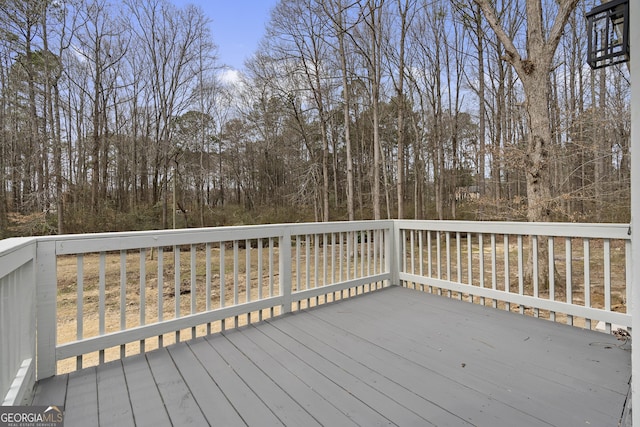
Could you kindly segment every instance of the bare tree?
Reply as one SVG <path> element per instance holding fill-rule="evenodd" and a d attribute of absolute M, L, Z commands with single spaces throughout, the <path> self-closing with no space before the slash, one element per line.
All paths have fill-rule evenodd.
<path fill-rule="evenodd" d="M 551 217 L 552 201 L 549 172 L 549 146 L 552 142 L 551 121 L 549 105 L 550 99 L 549 76 L 552 69 L 554 56 L 566 23 L 579 0 L 558 0 L 555 17 L 549 27 L 543 18 L 543 9 L 542 0 L 526 0 L 525 6 L 526 22 L 526 50 L 523 56 L 505 30 L 496 13 L 493 4 L 488 0 L 474 0 L 482 10 L 488 22 L 505 48 L 504 60 L 513 66 L 522 83 L 525 95 L 525 107 L 528 117 L 529 137 L 527 142 L 526 163 L 527 200 L 528 206 L 527 215 L 528 221 L 549 221 Z M 542 262 L 540 276 L 549 278 L 548 263 Z M 545 259 L 546 241 L 541 243 L 541 258 Z"/>
<path fill-rule="evenodd" d="M 200 9 L 194 6 L 188 6 L 184 9 L 178 9 L 165 0 L 128 0 L 126 3 L 132 18 L 132 26 L 140 43 L 145 46 L 146 60 L 149 64 L 149 79 L 154 113 L 153 134 L 155 145 L 153 190 L 153 201 L 162 200 L 162 225 L 166 228 L 168 224 L 168 207 L 169 181 L 176 151 L 172 145 L 172 119 L 186 108 L 191 101 L 192 88 L 197 76 L 199 52 L 201 45 L 197 42 L 201 37 L 208 36 L 207 26 L 209 22 Z"/>
<path fill-rule="evenodd" d="M 326 15 L 332 20 L 334 28 L 335 36 L 338 42 L 337 50 L 340 64 L 342 88 L 344 130 L 346 165 L 346 176 L 347 182 L 346 188 L 347 212 L 349 221 L 355 220 L 354 195 L 354 181 L 352 151 L 351 130 L 351 116 L 350 112 L 351 96 L 351 89 L 349 79 L 350 71 L 348 67 L 347 46 L 347 29 L 349 25 L 347 22 L 348 10 L 350 6 L 345 4 L 343 0 L 323 0 L 322 4 Z"/>
<path fill-rule="evenodd" d="M 551 213 L 551 195 L 548 170 L 548 155 L 549 145 L 552 141 L 549 106 L 549 77 L 553 64 L 553 59 L 565 25 L 579 0 L 559 0 L 556 15 L 550 27 L 546 27 L 543 18 L 542 0 L 526 0 L 525 10 L 526 16 L 526 51 L 523 56 L 508 35 L 499 19 L 491 2 L 487 0 L 474 0 L 482 10 L 490 25 L 505 48 L 504 60 L 513 66 L 522 82 L 525 94 L 525 106 L 529 120 L 528 124 L 530 132 L 527 147 L 527 156 L 526 169 L 527 175 L 528 217 L 529 221 L 548 221 Z"/>

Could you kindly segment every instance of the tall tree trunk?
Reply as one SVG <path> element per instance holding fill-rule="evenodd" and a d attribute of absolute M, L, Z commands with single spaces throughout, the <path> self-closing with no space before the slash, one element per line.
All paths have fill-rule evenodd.
<path fill-rule="evenodd" d="M 381 77 L 381 55 L 382 19 L 381 21 L 383 0 L 379 3 L 375 0 L 369 0 L 368 6 L 370 18 L 369 28 L 370 32 L 370 54 L 369 75 L 371 87 L 371 93 L 373 129 L 373 176 L 372 180 L 373 210 L 373 215 L 375 220 L 381 220 L 380 173 L 381 154 L 380 149 L 379 114 L 379 109 Z"/>
<path fill-rule="evenodd" d="M 404 121 L 406 106 L 404 91 L 405 69 L 405 42 L 409 23 L 407 17 L 410 5 L 408 0 L 404 0 L 404 5 L 398 0 L 398 12 L 401 22 L 399 46 L 398 71 L 398 75 L 396 87 L 396 95 L 398 100 L 397 123 L 397 215 L 398 219 L 404 219 L 404 190 L 405 186 L 404 167 L 405 160 Z"/>
<path fill-rule="evenodd" d="M 529 221 L 549 221 L 551 217 L 551 192 L 549 178 L 549 145 L 552 141 L 550 111 L 548 107 L 549 97 L 549 87 L 548 82 L 554 55 L 565 25 L 570 15 L 575 8 L 579 0 L 557 0 L 557 14 L 547 34 L 543 24 L 543 9 L 541 0 L 527 0 L 525 5 L 527 22 L 526 57 L 522 57 L 511 38 L 507 34 L 497 16 L 491 0 L 474 0 L 481 8 L 488 22 L 505 48 L 505 60 L 513 66 L 522 82 L 525 95 L 525 108 L 528 116 L 529 134 L 527 145 L 525 164 L 527 189 L 527 217 Z M 545 256 L 547 249 L 546 242 L 540 241 L 540 257 L 539 276 L 543 283 L 548 283 L 549 273 L 548 263 Z M 530 257 L 529 270 L 534 270 Z"/>
<path fill-rule="evenodd" d="M 476 24 L 475 30 L 477 38 L 478 72 L 478 81 L 479 127 L 478 132 L 479 136 L 478 165 L 478 173 L 476 181 L 480 195 L 483 196 L 485 192 L 486 181 L 485 176 L 486 142 L 486 126 L 485 83 L 484 48 L 484 31 L 482 25 L 482 17 L 480 9 L 477 5 L 474 11 L 475 24 Z"/>

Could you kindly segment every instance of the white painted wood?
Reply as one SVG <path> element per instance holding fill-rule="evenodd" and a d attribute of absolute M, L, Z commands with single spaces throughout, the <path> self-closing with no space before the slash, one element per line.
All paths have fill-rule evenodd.
<path fill-rule="evenodd" d="M 488 288 L 483 288 L 478 286 L 452 282 L 414 275 L 406 273 L 400 273 L 400 279 L 411 281 L 445 289 L 451 289 L 452 291 L 468 293 L 478 296 L 488 298 L 494 298 L 502 301 L 506 301 L 528 307 L 534 307 L 545 310 L 567 313 L 573 316 L 584 317 L 601 320 L 606 322 L 615 323 L 625 326 L 631 326 L 631 316 L 627 314 L 582 306 L 558 301 L 552 301 L 522 294 L 508 293 L 501 290 L 495 290 Z"/>
<path fill-rule="evenodd" d="M 211 269 L 212 257 L 211 243 L 207 242 L 205 246 L 205 284 L 206 292 L 205 290 L 206 298 L 206 309 L 207 311 L 211 310 L 211 299 L 212 273 Z M 208 332 L 210 333 L 210 329 Z"/>
<path fill-rule="evenodd" d="M 193 314 L 196 312 L 196 295 L 197 297 L 196 288 L 196 276 L 197 270 L 196 259 L 197 253 L 195 244 L 190 245 L 190 297 L 191 295 L 190 304 L 190 313 Z"/>
<path fill-rule="evenodd" d="M 471 233 L 487 225 L 467 222 L 382 221 L 378 223 L 320 224 L 278 226 L 233 228 L 234 234 L 229 234 L 229 229 L 206 230 L 199 234 L 187 230 L 183 236 L 179 231 L 132 234 L 140 237 L 143 243 L 156 236 L 155 243 L 167 241 L 168 236 L 191 247 L 190 291 L 191 299 L 190 315 L 182 316 L 180 312 L 180 246 L 174 245 L 176 318 L 168 322 L 162 317 L 162 283 L 163 271 L 162 260 L 158 264 L 158 323 L 144 325 L 145 317 L 146 259 L 144 245 L 130 248 L 140 251 L 141 287 L 140 326 L 136 327 L 136 339 L 144 340 L 156 334 L 176 332 L 184 328 L 191 328 L 193 334 L 199 320 L 208 323 L 226 318 L 250 313 L 233 307 L 241 305 L 248 310 L 254 311 L 281 306 L 281 312 L 290 311 L 292 303 L 350 289 L 355 290 L 342 295 L 357 294 L 372 284 L 397 284 L 406 279 L 416 284 L 451 291 L 520 304 L 522 310 L 526 307 L 555 311 L 592 319 L 597 319 L 610 310 L 610 279 L 605 278 L 604 289 L 609 299 L 605 310 L 598 310 L 576 306 L 569 295 L 565 302 L 536 298 L 539 290 L 535 287 L 533 296 L 524 295 L 523 272 L 524 255 L 522 240 L 524 235 L 529 236 L 531 232 L 517 233 L 518 247 L 519 293 L 511 292 L 509 282 L 508 232 L 487 231 L 491 238 L 491 288 L 485 281 L 484 248 L 483 233 L 478 233 L 479 246 L 474 246 Z M 81 241 L 83 245 L 77 256 L 79 261 L 79 295 L 82 295 L 82 254 L 97 252 L 90 249 L 99 249 L 101 292 L 99 314 L 103 323 L 101 333 L 109 338 L 103 341 L 90 339 L 91 343 L 101 342 L 104 346 L 91 351 L 99 351 L 114 345 L 124 345 L 134 342 L 113 337 L 119 333 L 105 334 L 104 327 L 105 305 L 112 303 L 105 299 L 106 274 L 105 267 L 107 251 L 120 251 L 120 307 L 123 307 L 122 285 L 126 282 L 126 249 L 122 249 L 123 244 L 107 237 L 108 242 L 99 242 L 96 234 L 88 237 L 74 236 L 47 237 L 37 241 L 39 246 L 50 248 L 50 260 L 38 259 L 39 277 L 43 277 L 41 263 L 49 262 L 49 271 L 55 271 L 55 253 L 51 248 L 59 248 L 65 252 Z M 214 315 L 206 316 L 211 308 L 209 304 L 205 313 L 197 313 L 196 298 L 203 297 L 197 294 L 196 255 L 197 245 L 205 244 L 207 268 L 205 280 L 209 286 L 213 279 L 211 269 L 211 243 L 220 244 L 220 279 L 221 309 L 225 302 L 224 289 L 224 248 L 229 242 L 233 242 L 234 300 L 236 305 Z M 238 304 L 239 291 L 238 287 L 240 262 L 238 244 L 240 236 L 245 242 L 247 250 L 245 254 L 246 301 L 250 302 L 251 282 L 249 276 L 252 265 L 256 260 L 251 254 L 251 242 L 264 238 L 269 238 L 269 287 L 271 306 Z M 591 231 L 571 225 L 563 225 L 568 233 L 561 235 L 569 244 L 565 253 L 569 279 L 571 275 L 571 235 L 578 234 L 583 238 L 594 238 L 593 235 L 610 233 L 612 239 L 616 238 L 620 225 L 597 227 L 598 231 Z M 301 244 L 305 245 L 305 266 L 296 270 L 303 274 L 296 285 L 296 291 L 292 293 L 292 251 L 291 232 L 297 244 L 296 262 L 301 266 Z M 497 262 L 496 234 L 503 234 L 505 241 L 504 290 L 500 291 L 497 279 L 499 274 Z M 466 279 L 471 286 L 460 284 L 463 275 L 462 268 L 461 233 L 467 233 L 468 271 Z M 451 244 L 451 235 L 456 232 L 456 262 L 457 282 L 453 282 Z M 472 273 L 473 252 L 479 253 L 480 272 L 476 283 Z M 82 320 L 78 320 L 80 330 L 74 352 L 83 349 Z M 278 288 L 276 292 L 275 274 L 272 270 L 276 254 L 279 260 Z M 623 324 L 616 316 L 620 313 L 613 313 L 603 320 Z M 258 264 L 262 266 L 262 242 L 258 240 Z M 424 277 L 424 255 L 428 258 L 428 278 Z M 607 273 L 610 277 L 610 255 L 605 254 Z M 260 285 L 258 303 L 262 303 L 265 299 Z M 125 238 L 125 245 L 133 244 L 128 240 L 129 234 L 117 233 Z M 321 267 L 324 278 L 320 287 L 318 277 Z M 544 235 L 542 227 L 532 227 L 541 233 L 533 236 Z M 161 246 L 153 246 L 162 259 Z M 432 278 L 434 261 L 438 279 Z M 258 280 L 260 284 L 263 274 L 259 266 Z M 427 248 L 423 247 L 424 232 L 427 237 Z M 55 326 L 55 306 L 53 312 L 51 324 Z M 311 274 L 315 274 L 314 286 L 310 284 Z M 55 297 L 55 279 L 50 287 Z M 411 224 L 411 228 L 400 228 L 400 224 Z M 314 257 L 314 273 L 311 272 L 311 261 Z M 553 263 L 553 252 L 551 248 L 549 262 Z M 520 230 L 515 226 L 506 226 L 513 231 Z M 571 279 L 566 284 L 570 290 L 573 285 Z M 432 233 L 436 233 L 436 242 L 431 241 Z M 209 287 L 206 298 L 210 300 L 211 291 Z M 331 234 L 331 249 L 329 254 L 329 234 Z M 318 246 L 322 240 L 322 257 Z M 331 280 L 329 280 L 329 261 L 331 265 Z M 275 238 L 279 238 L 277 249 L 274 244 Z M 433 229 L 424 228 L 429 224 L 434 225 Z M 397 270 L 397 266 L 402 266 L 402 271 Z M 444 242 L 446 253 L 442 253 Z M 80 302 L 79 307 L 81 313 L 83 308 Z M 552 225 L 550 229 L 554 231 L 556 226 Z M 436 253 L 432 255 L 434 244 Z M 405 249 L 405 243 L 411 247 Z M 126 293 L 124 304 L 126 310 Z"/>
<path fill-rule="evenodd" d="M 84 258 L 83 254 L 79 254 L 76 258 L 77 268 L 76 281 L 77 279 L 76 300 L 76 339 L 79 340 L 83 339 L 84 335 L 83 328 L 84 330 L 84 298 L 83 294 L 84 288 Z M 76 369 L 79 370 L 83 368 L 83 355 L 78 355 L 76 362 Z"/>
<path fill-rule="evenodd" d="M 611 264 L 610 243 L 610 239 L 605 239 L 603 247 L 604 270 L 603 275 L 604 273 L 604 309 L 610 312 L 611 308 Z M 605 333 L 611 333 L 611 324 L 607 323 L 605 326 Z"/>
<path fill-rule="evenodd" d="M 269 297 L 274 296 L 274 291 L 275 281 L 273 268 L 274 264 L 274 238 L 269 238 L 269 259 L 268 263 L 269 275 Z"/>
<path fill-rule="evenodd" d="M 233 304 L 237 306 L 240 302 L 240 288 L 238 284 L 240 280 L 240 259 L 238 241 L 234 239 L 233 244 Z"/>
<path fill-rule="evenodd" d="M 550 236 L 548 239 L 548 271 L 550 272 L 549 277 L 549 300 L 555 300 L 555 258 L 554 241 L 554 237 Z M 551 311 L 550 314 L 550 321 L 556 321 L 555 312 Z"/>
<path fill-rule="evenodd" d="M 47 378 L 56 374 L 56 359 L 55 352 L 57 332 L 56 310 L 57 306 L 57 280 L 56 257 L 56 240 L 45 240 L 37 243 L 36 260 L 37 260 L 36 273 L 37 295 L 37 368 L 37 379 Z"/>
<path fill-rule="evenodd" d="M 518 294 L 523 296 L 524 292 L 524 266 L 523 243 L 523 235 L 517 235 L 518 267 Z M 524 306 L 520 305 L 520 313 L 524 315 Z"/>
<path fill-rule="evenodd" d="M 146 248 L 141 248 L 139 252 L 139 264 L 140 268 L 139 287 L 140 306 L 139 319 L 139 324 L 142 325 L 146 324 L 146 284 L 147 280 L 146 275 Z M 145 341 L 141 339 L 139 343 L 141 353 L 145 352 Z"/>
<path fill-rule="evenodd" d="M 1 404 L 3 406 L 13 406 L 26 404 L 30 399 L 35 381 L 35 362 L 32 357 L 23 360 Z M 0 390 L 4 390 L 3 386 Z"/>
<path fill-rule="evenodd" d="M 566 298 L 566 303 L 573 304 L 572 268 L 572 240 L 568 236 L 565 240 L 565 248 L 566 286 L 565 292 Z M 567 324 L 573 325 L 573 318 L 570 314 L 567 317 Z"/>
<path fill-rule="evenodd" d="M 447 280 L 452 280 L 451 267 L 452 266 L 451 259 L 451 243 L 450 232 L 446 232 L 446 260 L 447 276 Z"/>
<path fill-rule="evenodd" d="M 157 299 L 157 316 L 158 322 L 162 322 L 164 317 L 163 309 L 164 303 L 164 250 L 160 246 L 157 250 L 158 263 L 157 264 L 157 288 L 158 292 Z M 163 341 L 163 336 L 158 336 L 159 343 L 159 347 L 162 347 Z"/>
<path fill-rule="evenodd" d="M 319 272 L 321 271 L 320 258 L 320 247 L 319 243 L 321 238 L 320 235 L 315 235 L 314 238 L 314 278 L 313 287 L 317 287 L 320 286 L 319 277 Z"/>
<path fill-rule="evenodd" d="M 173 246 L 174 260 L 174 318 L 180 318 L 180 310 L 181 278 L 181 273 L 180 246 Z"/>
<path fill-rule="evenodd" d="M 81 340 L 84 336 L 84 331 L 83 333 L 84 325 L 84 279 L 84 258 L 83 254 L 77 255 L 77 274 L 76 276 L 77 284 L 76 319 L 76 339 Z"/>
<path fill-rule="evenodd" d="M 311 235 L 307 234 L 305 237 L 305 289 L 310 289 L 311 285 L 311 271 L 310 267 L 311 253 Z M 354 269 L 355 267 L 355 260 L 354 262 Z"/>
<path fill-rule="evenodd" d="M 0 279 L 0 400 L 6 404 L 22 404 L 24 398 L 30 396 L 35 380 L 33 363 L 36 353 L 36 292 L 34 267 L 35 249 L 35 241 L 30 247 L 20 248 L 15 251 L 8 250 L 3 253 L 13 255 L 10 259 L 17 260 L 16 255 L 23 256 L 30 250 L 31 254 L 31 260 L 26 262 L 18 262 L 13 271 L 5 273 Z"/>
<path fill-rule="evenodd" d="M 509 237 L 506 233 L 503 236 L 503 247 L 504 259 L 503 257 L 504 265 L 504 289 L 506 292 L 510 292 L 510 264 Z"/>
<path fill-rule="evenodd" d="M 0 257 L 2 261 L 0 264 L 0 280 L 17 270 L 21 266 L 30 262 L 35 258 L 36 242 L 36 238 L 10 238 L 8 239 L 0 240 Z"/>
<path fill-rule="evenodd" d="M 383 230 L 377 230 L 377 244 L 373 246 L 375 248 L 379 246 L 377 255 L 374 250 L 374 275 L 383 272 L 383 271 L 391 273 L 390 280 L 386 280 L 386 284 L 383 280 L 373 282 L 381 283 L 387 286 L 399 284 L 398 269 L 399 268 L 398 251 L 399 247 L 395 241 L 397 234 L 393 224 L 390 228 Z M 376 263 L 380 267 L 376 268 Z"/>
<path fill-rule="evenodd" d="M 126 293 L 127 279 L 126 256 L 126 251 L 122 250 L 120 252 L 120 301 L 119 305 L 120 315 L 120 330 L 126 329 Z"/>
<path fill-rule="evenodd" d="M 225 306 L 226 296 L 226 292 L 225 269 L 225 245 L 221 242 L 219 250 L 220 251 L 219 256 L 219 269 L 220 279 L 219 283 L 220 289 L 219 287 L 220 301 L 220 308 Z"/>
<path fill-rule="evenodd" d="M 247 313 L 280 305 L 283 301 L 282 297 L 278 296 L 258 301 L 231 306 L 207 312 L 203 312 L 192 315 L 187 315 L 180 318 L 168 319 L 163 322 L 130 328 L 125 331 L 120 331 L 60 345 L 54 353 L 58 360 L 97 351 L 101 349 L 113 347 L 145 339 L 149 337 L 181 330 L 232 317 L 243 315 Z"/>
<path fill-rule="evenodd" d="M 482 233 L 478 233 L 478 245 L 479 267 L 479 273 L 480 287 L 485 288 L 485 273 L 484 258 L 485 254 L 484 249 L 484 236 Z M 485 306 L 485 297 L 481 295 L 481 305 Z"/>
<path fill-rule="evenodd" d="M 492 289 L 497 289 L 497 277 L 496 244 L 496 237 L 493 232 L 490 239 L 491 251 L 491 275 Z M 497 308 L 497 301 L 493 300 L 492 304 L 494 308 Z"/>
<path fill-rule="evenodd" d="M 250 302 L 251 300 L 251 243 L 249 240 L 245 240 L 245 302 Z"/>
<path fill-rule="evenodd" d="M 279 270 L 280 292 L 280 297 L 282 301 L 281 310 L 282 313 L 290 313 L 292 301 L 291 295 L 292 291 L 291 256 L 291 233 L 285 232 L 279 241 Z"/>
<path fill-rule="evenodd" d="M 428 278 L 433 276 L 432 269 L 432 244 L 431 231 L 427 231 L 427 260 L 428 270 L 427 274 Z"/>
<path fill-rule="evenodd" d="M 418 274 L 422 276 L 423 274 L 424 276 L 424 245 L 423 241 L 424 231 L 417 231 L 418 239 Z"/>
<path fill-rule="evenodd" d="M 442 279 L 442 270 L 441 266 L 442 262 L 441 251 L 441 233 L 437 231 L 436 236 L 436 255 L 437 277 L 438 279 Z"/>
<path fill-rule="evenodd" d="M 365 278 L 359 278 L 337 283 L 320 288 L 314 288 L 297 292 L 293 292 L 291 296 L 293 302 L 301 301 L 307 299 L 313 298 L 331 293 L 360 287 L 371 282 L 381 282 L 389 280 L 391 274 L 380 274 Z"/>
<path fill-rule="evenodd" d="M 328 238 L 328 234 L 324 233 L 322 235 L 322 265 L 323 286 L 327 284 L 328 280 L 329 268 L 328 269 L 329 261 L 327 257 L 328 253 L 328 247 L 330 244 Z M 272 265 L 271 261 L 269 264 Z"/>
<path fill-rule="evenodd" d="M 410 270 L 411 272 L 415 272 L 415 265 L 414 236 L 414 232 L 413 230 L 409 232 L 410 245 L 409 248 Z M 407 238 L 407 233 L 406 229 L 401 231 L 402 235 L 401 239 L 402 251 L 402 257 L 403 271 L 407 271 L 407 262 L 406 247 L 405 249 Z"/>
<path fill-rule="evenodd" d="M 345 258 L 346 270 L 346 280 L 350 280 L 351 278 L 351 259 L 353 252 L 354 254 L 354 249 L 352 245 L 353 239 L 352 241 L 351 233 L 345 233 L 346 254 Z"/>
<path fill-rule="evenodd" d="M 343 233 L 341 232 L 339 233 L 338 234 L 338 245 L 339 243 L 338 252 L 339 256 L 338 263 L 338 279 L 339 281 L 343 281 L 344 258 L 344 248 Z"/>
<path fill-rule="evenodd" d="M 539 256 L 538 236 L 534 235 L 530 237 L 532 240 L 531 249 L 533 253 L 533 294 L 534 298 L 539 298 Z M 534 316 L 537 317 L 539 316 L 539 311 L 538 307 L 534 307 Z"/>
<path fill-rule="evenodd" d="M 497 251 L 496 240 L 496 236 L 493 232 L 490 239 L 491 249 L 491 265 L 492 285 L 492 289 L 497 289 L 497 260 L 496 255 Z"/>
<path fill-rule="evenodd" d="M 628 240 L 625 245 L 625 263 L 626 267 L 625 271 L 626 283 L 626 287 L 625 304 L 627 313 L 631 314 L 632 298 L 632 277 L 633 273 L 632 268 L 633 263 L 632 260 L 632 249 L 631 240 Z"/>
<path fill-rule="evenodd" d="M 473 270 L 472 266 L 473 261 L 472 246 L 472 236 L 470 232 L 466 232 L 467 242 L 467 283 L 472 285 L 473 281 Z"/>
<path fill-rule="evenodd" d="M 258 238 L 258 245 L 257 243 L 258 253 L 257 257 L 258 273 L 257 271 L 258 277 L 258 298 L 259 300 L 263 299 L 263 278 L 264 274 L 263 255 L 263 240 Z M 317 266 L 317 261 L 316 264 Z"/>
<path fill-rule="evenodd" d="M 58 255 L 84 253 L 95 253 L 105 251 L 117 251 L 125 249 L 138 249 L 142 247 L 176 246 L 189 245 L 195 242 L 223 242 L 248 239 L 275 237 L 282 235 L 285 229 L 292 230 L 294 234 L 348 231 L 359 230 L 368 225 L 376 229 L 385 229 L 393 226 L 391 221 L 358 221 L 352 222 L 289 224 L 259 225 L 248 226 L 203 228 L 172 230 L 161 230 L 134 232 L 119 232 L 76 235 L 39 237 L 37 241 L 51 241 L 56 242 Z"/>
<path fill-rule="evenodd" d="M 336 278 L 336 235 L 335 233 L 331 233 L 331 283 L 335 282 Z"/>
<path fill-rule="evenodd" d="M 583 239 L 583 250 L 584 252 L 583 265 L 584 295 L 585 307 L 591 307 L 591 291 L 590 268 L 590 242 L 588 238 Z M 591 321 L 589 318 L 585 318 L 585 326 L 587 329 L 591 329 Z"/>
<path fill-rule="evenodd" d="M 631 178 L 631 222 L 630 226 L 632 247 L 630 252 L 632 261 L 627 264 L 631 264 L 629 279 L 627 289 L 638 289 L 638 284 L 640 280 L 640 152 L 640 27 L 640 6 L 637 1 L 629 1 L 630 45 L 630 79 L 633 83 L 631 87 L 631 130 L 630 134 Z M 632 424 L 640 427 L 640 374 L 640 351 L 636 351 L 636 346 L 634 342 L 632 350 L 632 403 L 631 407 L 636 409 L 632 411 Z M 633 331 L 640 331 L 640 292 L 635 291 L 631 294 L 626 303 L 631 306 L 630 312 L 633 318 Z"/>
<path fill-rule="evenodd" d="M 510 267 L 509 260 L 510 262 L 509 243 L 509 235 L 505 234 L 503 236 L 503 243 L 504 265 L 504 292 L 511 292 L 510 285 L 511 281 L 510 272 Z M 505 311 L 511 311 L 511 303 L 507 302 L 505 305 Z"/>
<path fill-rule="evenodd" d="M 412 220 L 395 220 L 395 226 L 399 229 L 432 230 L 437 230 L 442 232 L 471 231 L 475 233 L 495 234 L 528 235 L 571 237 L 606 238 L 628 240 L 628 224 L 571 223 L 552 223 L 510 222 L 488 221 L 434 221 Z"/>
<path fill-rule="evenodd" d="M 461 232 L 457 230 L 456 235 L 456 274 L 457 280 L 458 282 L 462 282 L 462 264 L 461 241 Z"/>

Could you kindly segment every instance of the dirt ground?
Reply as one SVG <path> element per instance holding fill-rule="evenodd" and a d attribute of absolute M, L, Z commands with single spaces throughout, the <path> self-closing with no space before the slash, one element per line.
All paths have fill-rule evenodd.
<path fill-rule="evenodd" d="M 151 323 L 176 317 L 176 297 L 180 315 L 203 312 L 207 309 L 206 276 L 206 258 L 201 247 L 193 256 L 188 248 L 180 251 L 179 274 L 176 274 L 175 252 L 168 250 L 162 253 L 162 287 L 158 286 L 158 252 L 150 251 L 106 254 L 103 261 L 105 302 L 104 334 Z M 79 258 L 75 256 L 62 256 L 58 258 L 58 310 L 57 343 L 62 344 L 78 340 L 78 283 L 83 282 L 82 301 L 82 337 L 86 338 L 100 335 L 99 305 L 101 260 L 99 254 L 88 254 Z M 222 292 L 225 307 L 247 301 L 247 289 L 251 300 L 279 294 L 278 253 L 274 250 L 271 277 L 268 265 L 268 249 L 264 247 L 261 268 L 257 262 L 257 249 L 250 249 L 248 272 L 246 265 L 246 249 L 239 249 L 237 253 L 237 265 L 234 269 L 234 250 L 225 250 L 224 293 L 221 286 L 220 248 L 212 248 L 210 268 L 211 282 L 209 302 L 212 309 L 220 306 Z M 611 245 L 611 310 L 626 312 L 625 270 L 615 266 L 624 265 L 624 241 Z M 591 307 L 604 308 L 604 281 L 602 241 L 590 241 L 589 274 Z M 581 257 L 582 243 L 576 243 L 572 249 L 571 276 L 574 283 L 572 301 L 577 304 L 585 304 L 585 266 Z M 566 301 L 566 266 L 564 241 L 559 241 L 554 250 L 556 261 L 554 300 Z M 299 282 L 302 289 L 315 286 L 313 253 L 310 258 L 311 270 L 306 278 L 305 255 L 301 254 L 300 263 L 293 262 L 292 267 L 301 269 L 300 276 L 293 272 L 294 288 Z M 509 245 L 509 292 L 518 292 L 517 246 L 515 242 Z M 220 321 L 180 332 L 180 340 L 220 331 L 224 323 Z M 503 244 L 496 245 L 496 277 L 497 289 L 505 290 Z M 493 279 L 489 242 L 485 240 L 484 269 L 484 287 L 492 287 Z M 58 362 L 58 373 L 73 372 L 79 365 L 74 358 Z M 476 246 L 472 255 L 474 284 L 478 284 L 480 253 Z M 466 243 L 462 251 L 461 282 L 468 281 Z M 99 360 L 98 352 L 82 356 L 82 367 L 96 365 Z M 225 328 L 246 324 L 249 315 L 224 320 Z M 506 309 L 506 303 L 475 297 L 474 302 Z M 120 347 L 104 350 L 104 361 L 120 358 Z M 132 355 L 141 352 L 140 343 L 136 342 L 125 345 L 124 355 Z M 550 319 L 555 314 L 523 307 L 524 313 Z M 144 352 L 159 347 L 159 337 L 145 339 Z M 163 346 L 176 343 L 176 333 L 172 332 L 161 336 Z M 251 322 L 273 315 L 270 310 L 250 314 Z M 447 278 L 446 255 L 443 247 L 440 263 L 443 280 Z M 437 271 L 435 245 L 432 251 L 432 275 Z M 549 299 L 549 290 L 541 285 L 538 296 Z M 572 319 L 574 325 L 584 328 L 586 319 Z M 567 323 L 567 315 L 556 314 L 555 321 Z M 451 266 L 451 280 L 458 280 L 456 266 Z M 525 284 L 525 295 L 533 295 L 533 286 Z M 427 255 L 423 253 L 423 270 L 428 273 Z M 452 244 L 451 263 L 456 263 L 455 244 Z M 407 284 L 407 286 L 430 291 L 426 286 Z M 519 305 L 511 304 L 509 310 L 521 312 Z M 302 307 L 318 303 L 313 301 L 302 301 Z M 449 294 L 446 290 L 431 289 L 431 292 Z M 408 270 L 411 265 L 409 251 L 406 256 Z M 180 284 L 176 293 L 176 275 Z M 190 285 L 195 276 L 195 287 Z M 277 307 L 273 314 L 278 315 Z"/>

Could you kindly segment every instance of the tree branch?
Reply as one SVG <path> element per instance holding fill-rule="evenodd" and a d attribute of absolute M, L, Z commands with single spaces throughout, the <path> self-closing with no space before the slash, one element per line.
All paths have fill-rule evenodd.
<path fill-rule="evenodd" d="M 571 14 L 576 7 L 579 0 L 560 0 L 558 12 L 556 18 L 550 31 L 549 36 L 544 48 L 547 55 L 553 55 L 561 38 L 565 26 Z"/>
<path fill-rule="evenodd" d="M 500 23 L 494 8 L 491 4 L 489 0 L 473 0 L 482 10 L 486 19 L 496 34 L 500 42 L 505 46 L 506 56 L 505 60 L 515 67 L 519 75 L 522 70 L 521 64 L 522 60 L 520 54 L 510 38 Z M 574 2 L 578 0 L 570 0 Z"/>

